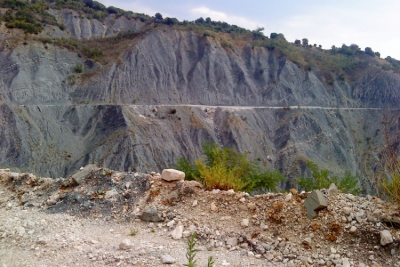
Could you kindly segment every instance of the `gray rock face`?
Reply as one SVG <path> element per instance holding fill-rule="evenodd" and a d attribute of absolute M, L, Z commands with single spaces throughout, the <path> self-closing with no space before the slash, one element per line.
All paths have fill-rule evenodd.
<path fill-rule="evenodd" d="M 289 179 L 283 187 L 291 188 L 293 179 L 306 172 L 305 160 L 311 160 L 339 175 L 342 170 L 360 173 L 362 187 L 367 192 L 373 190 L 369 179 L 379 167 L 379 153 L 385 142 L 382 121 L 388 121 L 390 133 L 394 136 L 400 131 L 397 121 L 400 117 L 400 110 L 387 111 L 375 108 L 400 105 L 397 89 L 400 85 L 400 75 L 381 71 L 374 74 L 375 81 L 367 84 L 369 72 L 353 85 L 338 82 L 332 87 L 326 86 L 317 70 L 305 71 L 278 54 L 259 47 L 227 50 L 212 38 L 199 36 L 194 33 L 171 30 L 150 32 L 134 45 L 127 47 L 121 56 L 122 63 L 99 67 L 91 77 L 83 80 L 75 79 L 72 70 L 76 63 L 85 63 L 77 54 L 52 45 L 34 42 L 0 50 L 0 167 L 15 167 L 49 177 L 69 176 L 87 164 L 127 171 L 147 171 L 168 168 L 181 156 L 193 160 L 201 157 L 201 146 L 206 139 L 248 153 L 250 158 L 265 160 L 265 166 L 281 170 Z M 117 19 L 107 18 L 102 26 L 92 20 L 75 17 L 74 12 L 64 11 L 51 11 L 63 21 L 71 35 L 80 38 L 107 36 L 132 27 L 140 30 L 140 22 L 130 21 L 122 17 Z M 268 161 L 265 155 L 272 155 L 274 161 Z"/>

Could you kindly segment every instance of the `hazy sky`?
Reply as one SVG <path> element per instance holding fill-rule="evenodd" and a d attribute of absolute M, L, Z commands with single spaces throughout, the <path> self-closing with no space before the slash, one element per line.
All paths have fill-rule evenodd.
<path fill-rule="evenodd" d="M 259 27 L 265 27 L 264 33 L 268 36 L 272 32 L 283 33 L 288 41 L 292 42 L 296 39 L 308 38 L 311 44 L 321 44 L 326 50 L 333 45 L 337 46 L 355 44 L 359 45 L 362 49 L 369 47 L 381 53 L 381 57 L 390 56 L 400 60 L 400 0 L 394 0 L 312 0 L 283 0 L 279 1 L 261 0 L 232 0 L 228 1 L 212 0 L 99 0 L 106 6 L 115 6 L 123 9 L 154 16 L 155 12 L 159 12 L 165 17 L 175 17 L 180 20 L 194 20 L 200 17 L 211 17 L 212 20 L 223 21 L 253 30 Z"/>

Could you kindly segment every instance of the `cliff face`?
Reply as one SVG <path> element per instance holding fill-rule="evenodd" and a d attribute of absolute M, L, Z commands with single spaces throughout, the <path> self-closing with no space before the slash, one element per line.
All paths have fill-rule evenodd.
<path fill-rule="evenodd" d="M 400 75 L 370 68 L 352 84 L 337 81 L 331 86 L 327 85 L 318 70 L 306 71 L 276 52 L 261 47 L 225 48 L 213 38 L 200 36 L 193 32 L 169 30 L 149 32 L 125 47 L 118 61 L 91 71 L 91 75 L 82 79 L 71 71 L 77 63 L 83 63 L 88 70 L 89 64 L 75 53 L 53 45 L 35 42 L 2 48 L 0 55 L 0 139 L 0 166 L 10 166 L 52 177 L 67 176 L 83 165 L 94 163 L 117 170 L 159 170 L 174 163 L 178 157 L 198 158 L 201 154 L 201 144 L 208 139 L 249 153 L 250 158 L 265 160 L 269 154 L 274 160 L 265 164 L 281 170 L 289 177 L 288 187 L 294 179 L 305 171 L 305 161 L 309 159 L 337 174 L 344 170 L 360 174 L 362 186 L 367 191 L 372 190 L 371 178 L 380 161 L 379 155 L 385 143 L 383 121 L 387 122 L 392 137 L 398 136 L 400 115 L 399 106 Z M 107 18 L 104 23 L 77 17 L 69 10 L 53 11 L 58 20 L 62 20 L 67 30 L 64 34 L 82 38 L 107 37 L 129 29 L 133 31 L 141 29 L 140 21 Z"/>

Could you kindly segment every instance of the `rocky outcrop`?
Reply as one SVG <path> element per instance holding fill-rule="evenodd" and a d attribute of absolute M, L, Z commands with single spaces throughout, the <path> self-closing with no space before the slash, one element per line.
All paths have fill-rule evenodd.
<path fill-rule="evenodd" d="M 108 15 L 103 22 L 96 19 L 90 19 L 86 17 L 81 16 L 77 11 L 69 9 L 64 9 L 60 10 L 54 9 L 49 9 L 48 12 L 55 17 L 59 24 L 64 25 L 65 31 L 70 35 L 67 37 L 73 37 L 79 39 L 85 39 L 109 37 L 117 35 L 118 33 L 130 31 L 134 32 L 138 31 L 142 28 L 143 24 L 139 19 L 128 19 L 123 16 L 117 17 L 113 14 Z M 53 33 L 49 32 L 48 34 L 53 37 Z"/>
<path fill-rule="evenodd" d="M 366 192 L 372 190 L 373 182 L 369 180 L 381 163 L 380 154 L 385 143 L 383 122 L 388 122 L 391 136 L 399 135 L 399 109 L 388 112 L 386 108 L 399 107 L 400 75 L 381 71 L 373 75 L 368 71 L 354 85 L 339 81 L 329 87 L 317 70 L 305 71 L 280 54 L 261 47 L 250 47 L 226 49 L 212 38 L 200 36 L 195 33 L 171 30 L 149 32 L 123 51 L 119 63 L 100 66 L 84 79 L 72 71 L 76 63 L 86 63 L 75 53 L 51 44 L 31 42 L 0 50 L 0 138 L 0 166 L 14 167 L 52 177 L 67 176 L 89 163 L 120 170 L 160 170 L 171 166 L 180 156 L 195 159 L 201 156 L 201 146 L 205 140 L 209 140 L 247 152 L 252 159 L 265 160 L 265 166 L 280 169 L 289 179 L 285 187 L 293 186 L 293 179 L 306 171 L 305 161 L 311 159 L 320 166 L 339 174 L 344 170 L 360 174 L 361 185 Z M 91 21 L 64 24 L 75 37 L 106 36 L 113 26 L 99 27 L 94 21 L 90 31 L 76 28 L 76 25 L 90 25 Z M 55 11 L 55 15 L 72 20 L 82 19 L 64 11 Z M 112 23 L 123 30 L 126 20 L 122 17 Z"/>

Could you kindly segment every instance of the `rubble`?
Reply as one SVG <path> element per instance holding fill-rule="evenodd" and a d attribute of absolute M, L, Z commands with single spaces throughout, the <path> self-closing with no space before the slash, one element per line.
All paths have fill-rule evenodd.
<path fill-rule="evenodd" d="M 23 253 L 41 254 L 37 261 L 51 260 L 40 247 L 57 247 L 65 253 L 81 253 L 86 256 L 80 260 L 88 266 L 126 265 L 159 266 L 163 264 L 184 264 L 187 238 L 193 233 L 197 233 L 196 249 L 201 257 L 198 265 L 203 265 L 209 255 L 218 255 L 216 266 L 300 266 L 390 266 L 400 267 L 400 259 L 397 255 L 399 230 L 392 225 L 400 219 L 397 207 L 376 197 L 366 196 L 351 196 L 338 192 L 334 194 L 318 191 L 308 193 L 291 190 L 289 194 L 269 193 L 253 196 L 240 192 L 218 190 L 206 191 L 197 184 L 184 182 L 171 183 L 160 178 L 157 174 L 125 173 L 96 168 L 81 179 L 78 186 L 63 188 L 59 186 L 68 179 L 40 179 L 28 174 L 11 174 L 0 169 L 3 178 L 0 189 L 0 263 L 2 258 L 12 260 L 9 253 L 18 248 L 13 241 L 31 248 Z M 71 219 L 57 219 L 57 225 L 49 220 L 47 212 L 57 216 L 66 216 Z M 73 232 L 82 227 L 87 227 L 83 233 L 92 235 L 86 238 Z M 308 217 L 310 210 L 317 214 L 311 221 Z M 38 211 L 44 220 L 34 219 Z M 24 216 L 25 211 L 29 211 L 30 217 Z M 56 232 L 46 233 L 49 228 Z M 103 225 L 108 228 L 97 229 Z M 110 250 L 114 255 L 105 253 Z M 1 251 L 9 252 L 3 255 Z M 32 265 L 43 266 L 47 264 Z"/>

